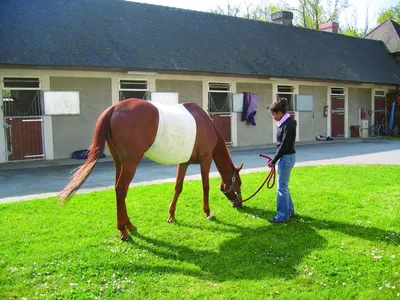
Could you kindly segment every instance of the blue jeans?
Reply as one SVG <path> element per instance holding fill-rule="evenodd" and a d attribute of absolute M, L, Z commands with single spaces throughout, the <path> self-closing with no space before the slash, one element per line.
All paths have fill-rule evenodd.
<path fill-rule="evenodd" d="M 278 165 L 278 175 L 277 198 L 277 214 L 276 218 L 281 221 L 287 221 L 290 215 L 294 215 L 294 207 L 292 199 L 290 194 L 289 187 L 289 183 L 291 171 L 295 164 L 296 160 L 296 154 L 288 154 L 290 155 L 285 155 L 279 160 Z"/>

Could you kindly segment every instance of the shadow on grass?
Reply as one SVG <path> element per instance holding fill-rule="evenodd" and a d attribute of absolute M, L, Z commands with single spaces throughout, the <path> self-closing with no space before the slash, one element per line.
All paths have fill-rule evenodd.
<path fill-rule="evenodd" d="M 134 235 L 133 245 L 149 252 L 166 261 L 174 261 L 170 266 L 162 264 L 158 265 L 147 265 L 125 266 L 131 271 L 141 269 L 154 272 L 165 273 L 179 273 L 201 279 L 206 279 L 220 282 L 230 280 L 257 280 L 265 278 L 277 278 L 290 279 L 299 275 L 297 266 L 316 249 L 324 247 L 328 242 L 318 234 L 317 229 L 324 229 L 336 231 L 351 236 L 373 241 L 379 241 L 399 245 L 395 240 L 385 239 L 391 233 L 380 229 L 326 220 L 320 220 L 309 217 L 297 217 L 285 225 L 271 225 L 267 223 L 264 227 L 250 228 L 214 220 L 217 226 L 206 228 L 191 224 L 178 223 L 177 226 L 182 226 L 206 230 L 233 233 L 239 235 L 222 243 L 217 251 L 191 249 L 187 246 L 178 245 L 145 236 L 138 233 Z M 251 214 L 264 219 L 271 216 L 274 212 L 248 207 L 242 207 L 239 212 Z M 181 267 L 176 265 L 176 261 L 194 264 L 192 268 Z"/>
<path fill-rule="evenodd" d="M 314 250 L 326 244 L 326 240 L 319 235 L 314 229 L 306 224 L 291 224 L 281 227 L 266 225 L 259 228 L 249 228 L 214 220 L 217 226 L 209 229 L 213 231 L 222 231 L 239 235 L 222 243 L 217 251 L 199 250 L 148 237 L 136 232 L 133 237 L 133 242 L 136 247 L 146 250 L 160 258 L 166 260 L 178 261 L 193 264 L 195 268 L 183 268 L 177 267 L 175 262 L 171 268 L 164 266 L 147 266 L 156 272 L 178 272 L 190 276 L 194 276 L 200 279 L 211 279 L 215 281 L 222 281 L 240 279 L 254 280 L 268 277 L 291 278 L 297 275 L 297 265 Z M 178 223 L 177 226 L 185 226 L 195 228 L 195 226 Z M 126 266 L 135 269 L 140 266 Z"/>
<path fill-rule="evenodd" d="M 305 216 L 296 216 L 291 222 L 295 224 L 296 228 L 300 224 L 304 223 L 308 226 L 320 230 L 329 230 L 333 231 L 340 232 L 349 236 L 360 238 L 365 240 L 374 241 L 378 241 L 396 245 L 400 247 L 400 239 L 395 239 L 390 237 L 391 231 L 387 231 L 377 228 L 371 227 L 367 227 L 359 225 L 349 223 L 326 220 L 316 219 L 311 217 Z M 266 219 L 274 213 L 261 209 L 254 208 L 248 207 L 243 207 L 238 211 L 245 213 L 256 215 L 261 218 Z"/>

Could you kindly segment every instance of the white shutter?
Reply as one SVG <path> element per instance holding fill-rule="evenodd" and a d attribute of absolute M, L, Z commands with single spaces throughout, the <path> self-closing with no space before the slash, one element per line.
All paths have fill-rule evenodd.
<path fill-rule="evenodd" d="M 153 102 L 168 105 L 175 105 L 179 104 L 179 95 L 180 94 L 171 92 L 172 93 L 160 92 L 152 92 L 151 95 L 151 102 Z"/>
<path fill-rule="evenodd" d="M 80 115 L 80 102 L 79 91 L 44 91 L 43 93 L 44 115 Z"/>

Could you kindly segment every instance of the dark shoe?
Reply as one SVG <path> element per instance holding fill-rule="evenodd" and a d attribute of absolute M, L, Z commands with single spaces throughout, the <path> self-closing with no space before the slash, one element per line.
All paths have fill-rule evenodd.
<path fill-rule="evenodd" d="M 284 223 L 288 221 L 281 220 L 275 217 L 267 220 L 271 223 L 276 223 L 274 224 L 280 223 Z"/>
<path fill-rule="evenodd" d="M 289 213 L 289 215 L 287 216 L 292 217 L 297 217 L 297 214 L 293 213 Z"/>

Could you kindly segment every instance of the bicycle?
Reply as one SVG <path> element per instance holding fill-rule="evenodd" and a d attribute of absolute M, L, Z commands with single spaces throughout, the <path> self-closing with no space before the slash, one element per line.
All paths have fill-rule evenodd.
<path fill-rule="evenodd" d="M 371 137 L 378 136 L 386 136 L 386 128 L 384 119 L 383 118 L 382 122 L 371 126 L 370 129 L 370 135 Z"/>

